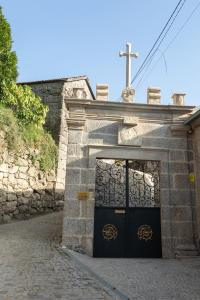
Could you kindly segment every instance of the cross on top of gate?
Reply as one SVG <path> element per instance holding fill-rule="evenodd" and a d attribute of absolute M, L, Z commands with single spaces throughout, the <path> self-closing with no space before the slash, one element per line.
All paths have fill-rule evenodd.
<path fill-rule="evenodd" d="M 126 46 L 126 52 L 120 51 L 119 54 L 120 57 L 125 56 L 126 58 L 126 88 L 130 88 L 131 86 L 131 60 L 133 57 L 136 58 L 140 55 L 137 53 L 132 53 L 131 51 L 131 47 L 132 47 L 131 43 L 127 43 Z"/>

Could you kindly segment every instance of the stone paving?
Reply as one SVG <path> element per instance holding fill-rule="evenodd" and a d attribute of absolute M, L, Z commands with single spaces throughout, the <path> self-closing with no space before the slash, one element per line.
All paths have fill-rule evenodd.
<path fill-rule="evenodd" d="M 93 258 L 70 251 L 67 251 L 68 255 L 62 254 L 62 251 L 58 251 L 56 246 L 60 243 L 61 235 L 62 213 L 60 212 L 34 218 L 30 220 L 20 221 L 0 226 L 0 300 L 76 300 L 80 299 L 95 300 L 121 299 L 144 300 L 200 300 L 200 258 L 174 260 L 148 259 L 101 259 Z M 119 290 L 124 297 L 121 298 L 114 295 L 109 288 L 116 287 L 116 295 Z M 109 285 L 103 285 L 106 281 Z"/>
<path fill-rule="evenodd" d="M 61 231 L 62 213 L 60 212 L 34 218 L 30 220 L 20 221 L 0 226 L 0 300 L 54 300 L 59 299 L 64 300 L 85 299 L 90 300 L 99 299 L 97 300 L 113 299 L 109 294 L 91 275 L 86 272 L 79 270 L 69 257 L 63 256 L 57 251 L 55 246 L 59 243 L 61 236 Z"/>
<path fill-rule="evenodd" d="M 92 272 L 98 275 L 111 285 L 121 291 L 121 292 L 128 297 L 125 299 L 142 300 L 200 300 L 200 257 L 180 259 L 122 259 L 92 258 L 72 251 L 68 251 L 71 255 L 81 263 L 90 268 Z"/>

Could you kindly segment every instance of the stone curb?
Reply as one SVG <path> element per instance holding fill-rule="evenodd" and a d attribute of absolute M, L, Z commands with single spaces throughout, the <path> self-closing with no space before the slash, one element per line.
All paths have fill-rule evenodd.
<path fill-rule="evenodd" d="M 82 271 L 86 271 L 87 272 L 95 279 L 100 283 L 104 290 L 108 292 L 109 290 L 109 294 L 111 294 L 114 300 L 131 300 L 131 298 L 126 295 L 114 286 L 106 281 L 105 280 L 104 278 L 100 276 L 89 267 L 84 264 L 76 255 L 73 251 L 66 248 L 61 247 L 57 247 L 58 252 L 66 256 L 71 258 L 74 262 Z M 108 300 L 110 300 L 109 297 Z"/>

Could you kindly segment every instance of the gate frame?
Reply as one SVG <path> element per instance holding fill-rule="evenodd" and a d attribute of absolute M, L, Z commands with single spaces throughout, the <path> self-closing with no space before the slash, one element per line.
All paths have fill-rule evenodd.
<path fill-rule="evenodd" d="M 113 159 L 146 160 L 155 160 L 160 162 L 160 211 L 161 233 L 162 257 L 165 258 L 174 258 L 172 231 L 170 207 L 170 184 L 169 161 L 169 149 L 147 148 L 136 148 L 124 146 L 97 146 L 89 145 L 89 160 L 88 165 L 89 171 L 93 171 L 92 174 L 96 173 L 96 158 Z M 89 199 L 93 202 L 92 206 L 91 217 L 89 221 L 90 225 L 87 228 L 85 244 L 85 248 L 88 255 L 93 256 L 94 226 L 94 221 L 95 199 L 95 176 L 90 177 L 90 184 L 88 185 L 88 189 L 91 195 L 93 196 Z"/>
<path fill-rule="evenodd" d="M 98 210 L 104 210 L 108 212 L 109 208 L 111 211 L 113 215 L 113 211 L 118 210 L 124 210 L 125 215 L 124 223 L 125 221 L 124 225 L 127 231 L 127 220 L 128 222 L 130 216 L 130 212 L 136 211 L 140 209 L 154 209 L 158 210 L 159 208 L 159 224 L 160 238 L 159 249 L 161 249 L 161 254 L 158 248 L 155 256 L 145 256 L 143 257 L 162 258 L 162 252 L 161 229 L 161 220 L 160 197 L 160 161 L 156 160 L 144 160 L 116 159 L 124 163 L 125 169 L 124 175 L 125 179 L 125 193 L 124 206 L 118 206 L 116 202 L 114 206 L 113 207 L 113 202 L 111 206 L 104 205 L 100 206 L 96 205 L 96 190 L 95 190 L 94 217 L 94 228 L 93 251 L 93 256 L 96 257 L 106 257 L 108 256 L 101 256 L 96 255 L 96 251 L 98 248 L 95 244 L 95 239 L 96 241 L 95 234 L 95 227 L 98 226 L 95 219 Z M 130 200 L 129 196 L 130 192 L 129 188 L 130 186 L 130 175 L 129 170 L 131 169 L 129 165 L 129 163 L 133 161 L 138 162 L 136 163 L 143 162 L 157 162 L 159 166 L 158 168 L 159 186 L 158 191 L 159 191 L 158 195 L 159 199 L 159 206 L 130 206 Z M 120 255 L 119 257 L 125 257 L 123 258 L 134 257 L 141 257 L 137 255 L 135 256 L 129 256 L 131 252 L 128 252 L 126 248 L 127 246 L 127 238 L 126 233 L 123 238 L 124 238 L 123 245 L 124 247 L 122 256 Z M 110 157 L 109 159 L 105 158 L 96 158 L 96 167 L 97 165 L 97 160 L 110 160 Z M 95 189 L 97 185 L 95 181 Z M 98 178 L 95 175 L 95 180 Z M 117 256 L 113 254 L 114 255 L 113 257 L 117 257 L 119 256 Z M 112 257 L 111 255 L 107 257 Z M 95 171 L 96 173 L 97 175 L 97 171 Z"/>

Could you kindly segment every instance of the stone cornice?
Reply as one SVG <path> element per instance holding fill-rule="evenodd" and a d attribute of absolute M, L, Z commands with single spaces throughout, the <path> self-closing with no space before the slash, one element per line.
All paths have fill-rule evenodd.
<path fill-rule="evenodd" d="M 102 109 L 120 111 L 143 112 L 161 113 L 178 114 L 184 114 L 191 113 L 194 108 L 194 106 L 185 106 L 163 105 L 144 104 L 138 103 L 123 103 L 121 102 L 103 101 L 79 99 L 66 99 L 65 97 L 65 102 L 68 107 L 71 106 L 77 106 L 81 107 L 81 106 L 87 109 L 89 108 L 94 109 Z"/>

